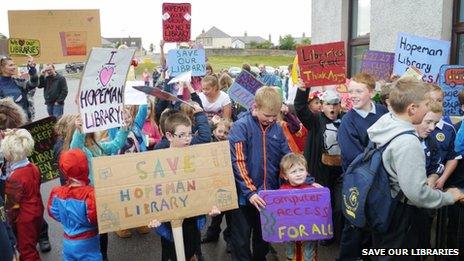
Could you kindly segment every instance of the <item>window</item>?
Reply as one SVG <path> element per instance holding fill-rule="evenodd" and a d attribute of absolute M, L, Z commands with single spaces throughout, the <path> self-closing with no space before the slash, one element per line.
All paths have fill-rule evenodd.
<path fill-rule="evenodd" d="M 348 63 L 347 73 L 348 73 L 347 77 L 350 77 L 360 71 L 362 55 L 365 51 L 369 49 L 370 37 L 370 18 L 371 0 L 350 0 L 349 5 L 349 34 L 347 55 Z"/>
<path fill-rule="evenodd" d="M 454 0 L 453 5 L 453 17 L 452 40 L 452 46 L 451 59 L 450 64 L 457 64 L 464 65 L 464 4 L 462 0 Z"/>

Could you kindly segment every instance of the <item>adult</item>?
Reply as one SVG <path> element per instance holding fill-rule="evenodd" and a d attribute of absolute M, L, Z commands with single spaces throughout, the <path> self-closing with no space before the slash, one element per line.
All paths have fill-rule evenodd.
<path fill-rule="evenodd" d="M 38 85 L 38 77 L 37 72 L 36 65 L 32 57 L 27 57 L 27 69 L 28 67 L 29 81 L 18 77 L 17 68 L 15 63 L 12 58 L 8 57 L 4 57 L 0 59 L 0 98 L 11 97 L 15 103 L 19 105 L 23 109 L 26 114 L 29 122 L 33 117 L 33 107 L 28 99 L 28 93 L 35 91 L 35 89 Z"/>
<path fill-rule="evenodd" d="M 282 86 L 282 82 L 279 76 L 278 76 L 273 73 L 268 73 L 264 64 L 260 64 L 259 67 L 260 72 L 257 78 L 260 81 L 266 86 L 273 86 L 278 87 L 282 100 L 284 101 L 283 91 Z"/>
<path fill-rule="evenodd" d="M 150 82 L 150 75 L 147 68 L 146 68 L 142 74 L 142 76 L 145 86 L 149 86 Z"/>
<path fill-rule="evenodd" d="M 44 95 L 45 103 L 47 106 L 47 111 L 49 116 L 54 116 L 58 118 L 63 115 L 64 102 L 68 93 L 67 81 L 64 76 L 56 72 L 55 66 L 52 64 L 47 64 L 44 70 L 43 70 L 39 79 L 39 88 L 44 88 Z"/>

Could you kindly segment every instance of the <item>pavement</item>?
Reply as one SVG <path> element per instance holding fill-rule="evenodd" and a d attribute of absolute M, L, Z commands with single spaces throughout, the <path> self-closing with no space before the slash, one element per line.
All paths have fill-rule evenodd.
<path fill-rule="evenodd" d="M 121 239 L 114 233 L 109 233 L 108 260 L 129 261 L 161 260 L 161 247 L 160 238 L 153 232 L 145 235 L 141 235 L 134 229 L 131 238 Z M 47 253 L 41 253 L 41 259 L 45 261 L 51 261 L 62 260 L 62 235 L 63 231 L 60 224 L 51 219 L 46 212 L 44 216 L 49 225 L 49 236 L 53 250 Z M 202 244 L 202 249 L 204 260 L 231 260 L 230 256 L 226 251 L 226 246 L 224 241 L 221 236 L 220 240 L 215 243 Z M 78 109 L 74 103 L 74 99 L 78 91 L 79 79 L 75 77 L 66 77 L 67 79 L 69 93 L 65 102 L 64 114 L 77 113 Z M 36 111 L 36 120 L 47 117 L 46 107 L 44 104 L 43 93 L 43 89 L 37 89 L 34 99 Z M 334 260 L 338 252 L 338 246 L 333 245 L 319 248 L 319 260 Z M 58 179 L 42 184 L 41 190 L 44 206 L 46 206 L 49 194 L 52 188 L 59 185 Z M 285 260 L 285 249 L 283 245 L 275 244 L 274 247 L 277 251 L 278 255 L 268 254 L 268 260 Z M 221 226 L 225 228 L 225 220 Z"/>

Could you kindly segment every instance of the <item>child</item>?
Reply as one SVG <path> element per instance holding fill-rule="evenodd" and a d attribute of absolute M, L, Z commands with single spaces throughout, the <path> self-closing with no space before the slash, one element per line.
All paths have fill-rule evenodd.
<path fill-rule="evenodd" d="M 147 137 L 148 143 L 147 149 L 149 150 L 153 149 L 154 145 L 160 141 L 161 140 L 161 136 L 155 117 L 156 113 L 155 110 L 155 105 L 154 100 L 149 98 L 148 101 L 148 110 L 147 117 L 145 121 L 142 129 L 144 134 Z"/>
<path fill-rule="evenodd" d="M 287 105 L 283 104 L 281 109 L 281 113 L 278 121 L 283 130 L 285 135 L 288 142 L 289 147 L 292 152 L 300 154 L 304 151 L 304 143 L 306 140 L 307 134 L 307 130 L 294 114 L 289 111 L 289 107 Z"/>
<path fill-rule="evenodd" d="M 417 209 L 422 208 L 437 208 L 452 204 L 456 201 L 463 199 L 464 195 L 456 188 L 452 188 L 445 192 L 433 189 L 427 186 L 424 154 L 422 146 L 417 136 L 410 134 L 404 134 L 394 138 L 398 134 L 407 131 L 415 131 L 413 124 L 420 124 L 428 110 L 429 99 L 428 95 L 429 89 L 425 83 L 411 78 L 399 79 L 394 83 L 389 98 L 389 102 L 393 112 L 384 115 L 368 129 L 369 138 L 379 147 L 389 143 L 382 155 L 383 165 L 390 176 L 391 190 L 392 196 L 398 199 L 398 203 L 393 213 L 389 230 L 384 233 L 373 233 L 373 248 L 418 248 L 420 234 L 416 233 L 417 229 L 417 215 L 421 214 Z"/>
<path fill-rule="evenodd" d="M 209 120 L 215 115 L 219 115 L 220 117 L 225 118 L 230 120 L 232 115 L 231 101 L 227 93 L 219 90 L 219 88 L 217 76 L 213 75 L 203 77 L 202 81 L 202 93 L 199 94 L 204 109 L 207 115 Z"/>
<path fill-rule="evenodd" d="M 387 108 L 382 105 L 374 103 L 372 99 L 374 95 L 375 87 L 375 79 L 368 74 L 364 73 L 358 73 L 351 79 L 348 87 L 349 97 L 354 107 L 346 113 L 342 119 L 338 133 L 338 139 L 341 151 L 342 161 L 342 169 L 346 170 L 355 157 L 364 151 L 367 146 L 369 141 L 367 129 L 379 119 L 383 115 L 388 112 Z M 345 222 L 341 236 L 340 255 L 340 259 L 361 257 L 362 248 L 368 248 L 371 244 L 371 234 L 367 231 L 362 230 L 352 226 L 349 222 Z"/>
<path fill-rule="evenodd" d="M 334 225 L 334 233 L 335 237 L 329 241 L 324 241 L 323 244 L 329 244 L 340 238 L 342 228 L 343 216 L 341 210 L 341 197 L 342 175 L 340 149 L 337 137 L 338 128 L 341 121 L 341 100 L 340 96 L 335 90 L 329 89 L 323 92 L 320 97 L 322 104 L 322 113 L 314 113 L 308 109 L 308 99 L 309 89 L 304 88 L 302 80 L 300 79 L 298 88 L 294 104 L 298 118 L 308 131 L 308 137 L 305 145 L 304 154 L 308 164 L 308 171 L 314 175 L 315 181 L 329 188 L 331 193 L 332 214 Z"/>
<path fill-rule="evenodd" d="M 55 125 L 54 130 L 56 137 L 55 143 L 53 147 L 53 153 L 54 163 L 57 167 L 59 161 L 60 155 L 63 150 L 64 143 L 70 126 L 73 126 L 75 121 L 78 115 L 74 115 L 70 114 L 72 115 L 65 115 L 60 118 Z M 66 184 L 66 180 L 65 176 L 59 168 L 58 167 L 60 183 L 62 186 Z M 69 147 L 69 142 L 66 149 L 66 151 Z"/>
<path fill-rule="evenodd" d="M 43 213 L 44 209 L 40 192 L 41 178 L 40 172 L 36 165 L 30 163 L 27 157 L 31 155 L 34 148 L 34 141 L 30 133 L 24 129 L 6 130 L 1 148 L 5 158 L 9 165 L 9 173 L 7 173 L 6 187 L 5 191 L 6 197 L 6 206 L 9 222 L 13 228 L 18 242 L 18 249 L 22 260 L 40 260 L 39 254 L 36 248 L 43 222 Z"/>
<path fill-rule="evenodd" d="M 440 119 L 430 136 L 434 138 L 437 145 L 439 153 L 440 163 L 444 165 L 444 170 L 442 175 L 436 180 L 434 188 L 443 189 L 446 182 L 451 176 L 455 170 L 458 164 L 458 160 L 462 159 L 462 156 L 455 152 L 454 142 L 456 139 L 456 130 L 452 124 L 449 116 L 445 116 Z M 431 100 L 443 106 L 444 93 L 438 85 L 434 84 L 429 84 L 431 89 L 430 96 Z"/>
<path fill-rule="evenodd" d="M 218 241 L 221 230 L 220 224 L 221 225 L 224 214 L 226 215 L 227 228 L 223 231 L 224 240 L 226 241 L 227 245 L 228 252 L 230 252 L 230 246 L 229 242 L 230 238 L 230 228 L 229 226 L 230 222 L 228 213 L 221 213 L 221 214 L 213 218 L 210 225 L 207 230 L 206 235 L 202 239 L 201 243 L 206 243 Z M 215 142 L 223 141 L 228 139 L 228 135 L 231 125 L 230 121 L 225 119 L 214 116 L 212 120 L 213 121 L 212 136 L 212 141 Z"/>
<path fill-rule="evenodd" d="M 307 163 L 303 155 L 293 153 L 289 153 L 283 157 L 280 163 L 280 168 L 282 177 L 287 183 L 282 184 L 279 189 L 297 189 L 318 188 L 323 187 L 317 183 L 307 184 L 305 182 L 308 175 L 307 168 Z M 297 241 L 295 242 L 288 242 L 286 245 L 286 254 L 287 260 L 304 261 L 310 261 L 317 260 L 317 241 Z M 297 254 L 301 252 L 301 256 Z"/>
<path fill-rule="evenodd" d="M 259 210 L 265 207 L 265 202 L 258 194 L 259 190 L 274 189 L 279 188 L 279 164 L 282 157 L 290 151 L 281 127 L 276 123 L 282 104 L 282 98 L 279 92 L 275 87 L 263 86 L 256 91 L 253 109 L 234 123 L 229 134 L 233 170 L 236 184 L 239 202 L 239 208 L 231 211 L 231 242 L 233 260 L 264 260 L 268 250 L 269 244 L 262 239 Z M 253 234 L 253 254 L 250 249 L 251 234 Z"/>
<path fill-rule="evenodd" d="M 53 188 L 48 199 L 48 210 L 49 216 L 61 223 L 64 231 L 63 248 L 63 260 L 102 260 L 102 256 L 100 250 L 99 238 L 97 224 L 97 218 L 94 188 L 89 185 L 88 171 L 89 172 L 87 159 L 85 153 L 78 149 L 72 149 L 62 153 L 59 162 L 59 169 L 63 172 L 66 177 L 67 181 L 66 185 Z"/>
<path fill-rule="evenodd" d="M 167 118 L 165 124 L 165 137 L 169 140 L 170 148 L 184 148 L 192 144 L 191 122 L 189 118 L 182 113 L 175 113 Z M 186 260 L 192 260 L 200 247 L 201 238 L 200 233 L 201 226 L 204 225 L 204 216 L 197 217 L 192 217 L 184 219 L 182 224 L 183 232 L 184 247 Z M 162 255 L 162 260 L 176 260 L 175 246 L 173 240 L 172 232 L 170 228 L 170 224 L 166 223 L 161 224 L 158 220 L 152 220 L 148 226 L 156 228 L 157 233 L 161 235 Z M 216 207 L 214 207 L 210 213 L 212 215 L 216 215 L 220 213 Z M 201 107 L 197 106 L 195 111 L 198 115 L 202 110 Z"/>
<path fill-rule="evenodd" d="M 220 90 L 226 92 L 230 87 L 233 83 L 233 79 L 230 77 L 228 73 L 224 73 L 220 76 L 219 80 L 219 84 L 218 82 L 219 88 Z"/>
<path fill-rule="evenodd" d="M 315 113 L 320 113 L 322 109 L 322 106 L 320 98 L 319 98 L 322 93 L 318 91 L 310 92 L 310 93 L 308 97 L 308 108 L 312 113 L 317 114 Z"/>

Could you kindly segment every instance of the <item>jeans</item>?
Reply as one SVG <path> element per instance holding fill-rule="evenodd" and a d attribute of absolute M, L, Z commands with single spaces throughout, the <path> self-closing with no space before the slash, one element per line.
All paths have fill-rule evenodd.
<path fill-rule="evenodd" d="M 64 105 L 60 105 L 60 104 L 55 103 L 53 104 L 47 104 L 47 111 L 49 116 L 55 116 L 57 118 L 61 117 L 63 114 Z"/>

